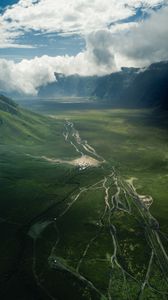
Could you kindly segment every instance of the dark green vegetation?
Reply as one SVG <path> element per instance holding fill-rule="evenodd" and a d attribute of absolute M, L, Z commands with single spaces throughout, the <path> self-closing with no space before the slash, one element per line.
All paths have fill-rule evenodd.
<path fill-rule="evenodd" d="M 168 166 L 168 142 L 167 129 L 166 118 L 147 110 L 107 110 L 61 111 L 47 110 L 53 117 L 43 116 L 23 110 L 12 103 L 1 97 L 0 116 L 0 267 L 0 298 L 6 300 L 11 299 L 24 300 L 66 299 L 81 300 L 85 299 L 144 300 L 166 300 L 168 295 L 168 262 L 166 253 L 168 237 L 167 222 L 168 207 L 167 196 Z M 96 167 L 78 166 L 68 163 L 81 156 L 81 152 L 85 155 L 89 155 L 101 163 Z M 149 209 L 152 200 L 149 196 L 153 197 L 153 202 Z M 132 176 L 137 179 L 131 181 Z"/>

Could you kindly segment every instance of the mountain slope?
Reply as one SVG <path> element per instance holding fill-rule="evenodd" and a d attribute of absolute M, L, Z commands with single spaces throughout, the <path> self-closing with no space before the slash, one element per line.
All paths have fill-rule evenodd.
<path fill-rule="evenodd" d="M 3 112 L 8 112 L 12 114 L 16 114 L 18 113 L 17 104 L 9 98 L 5 97 L 5 96 L 0 94 L 0 110 L 5 111 Z"/>
<path fill-rule="evenodd" d="M 12 143 L 31 144 L 45 140 L 48 136 L 50 138 L 53 134 L 52 125 L 53 121 L 48 118 L 34 113 L 21 108 L 13 101 L 6 97 L 1 95 L 0 98 L 0 144 L 8 144 Z"/>
<path fill-rule="evenodd" d="M 136 77 L 139 71 L 139 69 L 135 68 L 121 68 L 123 69 L 119 72 L 113 73 L 112 74 L 101 77 L 98 78 L 96 87 L 93 94 L 95 96 L 99 99 L 104 99 L 110 102 L 114 105 L 120 105 L 121 100 L 125 97 L 122 96 L 124 96 L 125 90 L 131 86 L 133 81 Z"/>
<path fill-rule="evenodd" d="M 125 101 L 131 103 L 132 105 L 135 104 L 135 106 L 140 107 L 160 107 L 164 109 L 168 109 L 168 62 L 162 62 L 160 63 L 152 64 L 151 66 L 144 71 L 139 73 L 132 83 L 126 91 L 125 95 L 121 96 L 124 98 L 125 96 Z"/>

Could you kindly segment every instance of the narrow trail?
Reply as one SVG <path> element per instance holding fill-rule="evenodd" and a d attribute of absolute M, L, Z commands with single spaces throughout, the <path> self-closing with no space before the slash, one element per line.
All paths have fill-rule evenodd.
<path fill-rule="evenodd" d="M 144 195 L 139 195 L 136 190 L 133 183 L 134 179 L 124 181 L 115 169 L 113 167 L 109 173 L 104 169 L 105 174 L 102 179 L 91 185 L 79 188 L 79 190 L 71 195 L 70 199 L 66 206 L 53 220 L 53 222 L 56 234 L 56 240 L 52 248 L 48 259 L 52 267 L 58 268 L 72 273 L 74 277 L 86 283 L 86 286 L 91 288 L 97 292 L 104 299 L 113 300 L 113 273 L 117 270 L 123 279 L 123 285 L 126 295 L 127 300 L 131 299 L 129 295 L 129 290 L 127 286 L 128 279 L 133 281 L 139 285 L 139 293 L 137 296 L 137 300 L 142 300 L 144 295 L 145 287 L 159 295 L 166 295 L 166 291 L 161 291 L 158 289 L 151 286 L 150 282 L 151 270 L 155 259 L 160 267 L 164 280 L 168 283 L 168 257 L 165 249 L 162 243 L 160 236 L 165 234 L 159 232 L 159 225 L 156 219 L 151 214 L 149 210 L 153 201 L 152 197 Z M 56 257 L 57 248 L 59 244 L 61 237 L 59 232 L 59 228 L 57 224 L 60 219 L 65 217 L 68 212 L 74 207 L 76 203 L 80 201 L 81 197 L 86 196 L 88 192 L 100 190 L 103 194 L 103 198 L 104 206 L 99 218 L 96 222 L 99 226 L 96 234 L 89 240 L 84 248 L 80 258 L 76 265 L 74 272 L 61 264 L 58 257 Z M 119 259 L 118 234 L 117 228 L 113 223 L 113 217 L 116 212 L 122 212 L 125 214 L 136 217 L 141 225 L 143 226 L 147 243 L 151 249 L 151 253 L 148 264 L 146 268 L 146 274 L 143 281 L 137 280 L 137 278 L 122 265 Z M 81 274 L 82 267 L 89 251 L 96 241 L 98 241 L 104 226 L 108 231 L 109 238 L 111 241 L 111 248 L 112 249 L 110 256 L 110 267 L 108 287 L 106 295 L 103 295 L 94 284 L 85 278 Z M 75 128 L 74 124 L 67 120 L 64 125 L 64 129 L 63 136 L 66 142 L 70 144 L 75 150 L 78 156 L 84 157 L 87 156 L 96 159 L 102 164 L 106 162 L 104 158 L 96 152 L 96 151 L 86 140 L 82 140 L 79 133 Z M 55 299 L 39 281 L 37 272 L 36 271 L 36 239 L 34 242 L 33 273 L 38 285 L 40 286 L 51 299 Z M 89 165 L 85 164 L 84 169 L 90 167 Z M 80 164 L 79 170 L 83 171 Z M 136 209 L 137 215 L 134 216 Z"/>

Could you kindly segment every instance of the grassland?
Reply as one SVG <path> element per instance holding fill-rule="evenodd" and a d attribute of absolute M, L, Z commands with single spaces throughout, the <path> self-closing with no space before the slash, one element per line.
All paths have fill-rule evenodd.
<path fill-rule="evenodd" d="M 168 143 L 167 128 L 153 112 L 145 110 L 80 110 L 56 111 L 48 109 L 48 116 L 41 116 L 22 110 L 19 115 L 14 116 L 5 112 L 1 112 L 2 124 L 0 128 L 1 141 L 0 146 L 0 189 L 1 193 L 0 210 L 1 234 L 0 279 L 2 299 L 37 299 L 71 299 L 75 300 L 86 299 L 133 300 L 138 299 L 167 299 L 167 281 L 166 261 L 161 259 L 159 246 L 154 244 L 155 254 L 149 240 L 156 241 L 151 234 L 159 234 L 163 247 L 167 248 L 167 216 L 168 212 L 167 191 L 168 169 Z M 43 159 L 45 157 L 67 161 L 75 159 L 78 155 L 71 143 L 66 142 L 63 135 L 65 128 L 65 119 L 71 120 L 80 134 L 81 139 L 88 142 L 106 162 L 96 168 L 91 167 L 81 170 L 77 167 L 66 164 L 52 163 Z M 152 228 L 153 219 L 148 215 L 148 211 L 139 209 L 128 192 L 128 201 L 131 213 L 125 202 L 124 194 L 120 193 L 121 207 L 113 205 L 115 211 L 106 207 L 104 201 L 108 189 L 109 197 L 116 195 L 117 189 L 115 178 L 116 174 L 118 182 L 122 182 L 133 177 L 137 179 L 133 182 L 138 195 L 150 195 L 154 199 L 149 211 L 159 222 L 159 228 Z M 109 176 L 115 167 L 115 176 Z M 149 266 L 150 274 L 147 279 Z"/>

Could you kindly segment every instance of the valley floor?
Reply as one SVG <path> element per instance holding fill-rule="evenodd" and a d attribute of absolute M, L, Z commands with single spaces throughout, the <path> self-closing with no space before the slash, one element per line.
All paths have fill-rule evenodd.
<path fill-rule="evenodd" d="M 168 299 L 168 257 L 166 252 L 168 244 L 167 216 L 168 212 L 167 192 L 168 170 L 168 144 L 167 127 L 155 113 L 147 110 L 113 110 L 109 109 L 62 110 L 56 111 L 48 109 L 48 117 L 39 124 L 40 139 L 26 141 L 19 139 L 19 134 L 13 143 L 3 141 L 0 146 L 1 159 L 0 164 L 0 185 L 1 191 L 0 212 L 1 264 L 0 271 L 1 299 L 24 299 L 28 300 L 57 299 L 63 300 L 67 299 L 80 300 L 84 299 L 129 300 Z M 47 129 L 52 133 L 49 137 Z"/>

